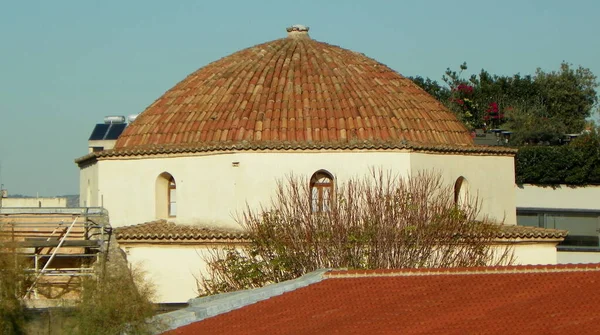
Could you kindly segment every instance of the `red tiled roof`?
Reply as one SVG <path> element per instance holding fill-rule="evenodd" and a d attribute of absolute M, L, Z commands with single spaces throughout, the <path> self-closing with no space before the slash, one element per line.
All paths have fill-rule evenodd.
<path fill-rule="evenodd" d="M 116 239 L 120 242 L 159 242 L 166 243 L 190 241 L 225 241 L 227 242 L 245 240 L 249 235 L 239 230 L 233 230 L 219 229 L 200 226 L 176 224 L 165 220 L 158 220 L 141 224 L 121 227 L 115 229 Z"/>
<path fill-rule="evenodd" d="M 483 268 L 364 271 L 333 271 L 325 274 L 321 281 L 247 306 L 172 330 L 167 334 L 328 334 L 333 333 L 348 334 L 588 334 L 600 332 L 600 314 L 597 310 L 600 299 L 600 264 L 588 265 L 526 266 Z"/>
<path fill-rule="evenodd" d="M 293 142 L 407 141 L 413 143 L 458 146 L 474 146 L 473 141 L 468 131 L 454 114 L 412 82 L 386 66 L 362 54 L 308 38 L 284 38 L 247 48 L 216 61 L 192 73 L 151 104 L 120 136 L 115 146 L 115 150 L 157 145 L 184 145 L 254 142 Z"/>

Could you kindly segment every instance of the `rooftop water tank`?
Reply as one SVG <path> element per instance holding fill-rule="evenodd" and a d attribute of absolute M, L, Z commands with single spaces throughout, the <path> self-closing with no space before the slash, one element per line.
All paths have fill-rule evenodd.
<path fill-rule="evenodd" d="M 126 119 L 124 116 L 105 116 L 104 119 L 104 123 L 107 124 L 121 124 L 125 123 Z"/>

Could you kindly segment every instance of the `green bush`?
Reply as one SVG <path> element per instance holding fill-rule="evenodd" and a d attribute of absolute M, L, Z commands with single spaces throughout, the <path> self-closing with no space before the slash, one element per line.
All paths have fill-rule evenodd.
<path fill-rule="evenodd" d="M 148 321 L 155 313 L 155 309 L 151 301 L 154 291 L 153 285 L 146 278 L 145 273 L 137 269 L 129 269 L 121 264 L 111 264 L 103 275 L 96 279 L 88 279 L 84 281 L 81 303 L 77 306 L 74 317 L 74 324 L 71 333 L 75 335 L 82 334 L 90 335 L 139 334 L 150 334 L 154 332 L 159 326 Z"/>
<path fill-rule="evenodd" d="M 558 146 L 526 146 L 520 147 L 515 159 L 516 180 L 517 184 L 556 185 L 563 184 L 576 186 L 595 185 L 600 185 L 600 136 L 594 131 L 593 133 L 579 137 L 568 145 Z"/>
<path fill-rule="evenodd" d="M 3 247 L 0 251 L 0 334 L 11 335 L 25 334 L 25 315 L 24 306 L 22 302 L 22 298 L 25 292 L 27 277 L 22 269 L 22 260 L 18 259 L 13 250 L 11 251 Z"/>

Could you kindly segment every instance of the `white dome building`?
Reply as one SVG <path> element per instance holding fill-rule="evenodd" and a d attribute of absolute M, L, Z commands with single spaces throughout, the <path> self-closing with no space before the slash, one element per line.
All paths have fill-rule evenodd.
<path fill-rule="evenodd" d="M 311 39 L 305 26 L 288 27 L 288 37 L 247 48 L 216 61 L 194 72 L 158 98 L 129 125 L 118 138 L 112 149 L 96 150 L 76 160 L 80 168 L 80 193 L 82 206 L 101 206 L 109 211 L 112 227 L 119 227 L 116 237 L 133 262 L 145 262 L 159 287 L 159 302 L 184 301 L 194 296 L 195 280 L 191 274 L 200 269 L 197 248 L 244 239 L 242 234 L 222 233 L 225 229 L 239 228 L 233 217 L 247 205 L 254 206 L 268 203 L 274 194 L 277 182 L 289 175 L 304 176 L 313 189 L 313 210 L 320 211 L 335 184 L 356 177 L 366 176 L 372 168 L 381 168 L 405 176 L 432 169 L 440 171 L 444 180 L 460 194 L 466 186 L 483 201 L 481 214 L 510 226 L 516 224 L 514 169 L 514 149 L 476 146 L 469 132 L 453 113 L 408 79 L 365 55 Z M 520 255 L 522 263 L 556 263 L 556 254 L 554 247 L 563 235 L 537 232 L 535 236 L 517 231 L 503 237 L 527 242 L 532 246 Z"/>
<path fill-rule="evenodd" d="M 461 177 L 467 180 L 472 192 L 477 192 L 483 201 L 482 213 L 507 224 L 516 224 L 513 149 L 476 146 L 467 130 L 449 110 L 410 81 L 386 66 L 358 53 L 311 39 L 303 26 L 288 28 L 288 37 L 242 50 L 195 71 L 156 100 L 125 129 L 111 150 L 94 152 L 76 160 L 81 169 L 81 203 L 90 206 L 102 206 L 109 210 L 112 225 L 116 227 L 163 219 L 182 224 L 198 224 L 217 227 L 236 227 L 232 216 L 248 202 L 252 205 L 268 202 L 274 191 L 276 182 L 290 174 L 310 176 L 320 170 L 332 183 L 367 174 L 370 168 L 381 168 L 405 175 L 424 169 L 439 169 L 448 183 L 454 183 Z"/>

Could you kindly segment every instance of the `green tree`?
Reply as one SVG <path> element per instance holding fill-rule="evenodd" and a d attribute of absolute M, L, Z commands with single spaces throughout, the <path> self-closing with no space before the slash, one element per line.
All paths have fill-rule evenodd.
<path fill-rule="evenodd" d="M 525 146 L 521 147 L 515 158 L 516 182 L 520 184 L 555 185 L 564 184 L 576 186 L 593 185 L 600 185 L 600 134 L 593 128 L 589 133 L 580 136 L 567 145 L 555 146 Z"/>
<path fill-rule="evenodd" d="M 562 120 L 568 132 L 577 133 L 581 132 L 585 124 L 585 119 L 591 116 L 594 107 L 598 100 L 596 90 L 597 84 L 597 77 L 588 69 L 580 66 L 574 70 L 570 64 L 563 62 L 559 70 L 547 73 L 539 69 L 536 71 L 535 82 L 541 90 L 540 94 L 548 117 L 554 117 Z"/>
<path fill-rule="evenodd" d="M 526 105 L 524 106 L 515 106 L 506 111 L 505 123 L 501 126 L 506 129 L 510 129 L 513 133 L 511 137 L 511 145 L 518 145 L 537 144 L 556 145 L 564 143 L 565 136 L 563 135 L 568 132 L 565 124 L 559 118 L 542 116 L 544 112 L 543 107 L 532 105 Z"/>
<path fill-rule="evenodd" d="M 458 72 L 448 68 L 442 78 L 447 88 L 430 79 L 414 78 L 415 83 L 441 101 L 461 119 L 469 129 L 502 127 L 513 131 L 515 135 L 511 141 L 513 145 L 528 143 L 546 142 L 550 139 L 560 138 L 565 133 L 579 133 L 584 129 L 586 118 L 590 117 L 597 103 L 596 88 L 598 84 L 595 76 L 589 69 L 581 67 L 574 69 L 570 64 L 563 62 L 558 71 L 545 72 L 538 68 L 534 76 L 522 76 L 518 74 L 511 76 L 493 75 L 484 70 L 467 78 L 463 78 L 463 72 L 468 69 L 466 63 L 461 64 Z"/>

